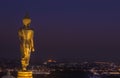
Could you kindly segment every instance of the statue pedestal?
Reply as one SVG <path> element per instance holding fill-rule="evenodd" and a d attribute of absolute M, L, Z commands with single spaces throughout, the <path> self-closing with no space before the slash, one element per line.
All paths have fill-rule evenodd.
<path fill-rule="evenodd" d="M 32 73 L 32 71 L 18 71 L 18 75 L 17 78 L 33 78 Z"/>

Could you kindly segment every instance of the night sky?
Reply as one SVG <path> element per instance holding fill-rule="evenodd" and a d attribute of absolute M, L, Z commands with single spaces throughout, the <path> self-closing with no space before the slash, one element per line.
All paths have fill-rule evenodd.
<path fill-rule="evenodd" d="M 60 59 L 67 59 L 69 60 L 74 59 L 78 59 L 82 61 L 109 61 L 120 62 L 120 1 L 118 0 L 0 0 L 0 58 L 15 58 L 19 59 L 20 58 L 20 54 L 19 41 L 17 32 L 20 27 L 24 25 L 22 23 L 22 19 L 27 11 L 29 14 L 32 20 L 31 26 L 29 27 L 34 28 L 35 32 L 35 50 L 36 50 L 31 56 L 31 60 L 40 62 L 38 61 L 49 59 L 47 58 Z"/>

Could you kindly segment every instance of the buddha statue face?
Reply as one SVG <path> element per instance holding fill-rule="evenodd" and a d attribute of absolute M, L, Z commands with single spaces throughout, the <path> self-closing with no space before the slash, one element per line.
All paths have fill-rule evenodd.
<path fill-rule="evenodd" d="M 27 17 L 28 18 L 24 17 L 26 18 L 23 18 L 23 25 L 26 27 L 30 25 L 31 21 L 31 19 Z"/>

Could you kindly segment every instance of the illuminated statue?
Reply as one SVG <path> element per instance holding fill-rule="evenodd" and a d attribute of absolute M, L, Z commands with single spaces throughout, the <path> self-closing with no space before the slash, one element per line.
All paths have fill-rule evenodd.
<path fill-rule="evenodd" d="M 23 24 L 24 26 L 18 30 L 18 34 L 20 42 L 21 57 L 22 70 L 25 71 L 26 71 L 26 69 L 29 64 L 29 63 L 31 52 L 34 52 L 34 44 L 33 39 L 34 33 L 33 29 L 29 28 L 30 22 L 31 24 L 31 18 L 30 20 L 29 16 L 26 15 L 23 19 Z"/>

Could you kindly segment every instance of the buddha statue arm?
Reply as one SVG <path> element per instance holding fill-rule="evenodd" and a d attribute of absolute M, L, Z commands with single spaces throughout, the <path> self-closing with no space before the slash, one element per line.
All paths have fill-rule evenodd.
<path fill-rule="evenodd" d="M 34 36 L 34 32 L 33 30 L 31 41 L 31 51 L 34 52 L 35 51 L 34 46 L 34 41 L 33 40 Z"/>
<path fill-rule="evenodd" d="M 21 39 L 22 34 L 21 36 L 21 30 L 19 30 L 18 32 L 18 36 L 21 43 L 22 41 L 22 37 Z"/>

